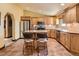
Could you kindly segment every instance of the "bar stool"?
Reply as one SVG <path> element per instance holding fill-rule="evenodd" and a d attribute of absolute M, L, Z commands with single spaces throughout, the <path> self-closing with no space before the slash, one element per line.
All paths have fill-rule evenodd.
<path fill-rule="evenodd" d="M 24 42 L 23 49 L 23 53 L 25 56 L 24 52 L 26 52 L 27 50 L 27 53 L 30 49 L 32 54 L 33 52 L 34 46 L 33 33 L 28 33 L 24 32 L 23 34 L 24 38 Z"/>
<path fill-rule="evenodd" d="M 48 41 L 47 33 L 37 33 L 37 48 L 38 54 L 40 50 L 43 49 L 47 48 L 47 39 Z"/>

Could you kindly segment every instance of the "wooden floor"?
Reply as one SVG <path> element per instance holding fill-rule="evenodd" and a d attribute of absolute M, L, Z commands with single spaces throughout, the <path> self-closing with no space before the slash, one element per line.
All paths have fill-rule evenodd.
<path fill-rule="evenodd" d="M 50 39 L 49 37 L 47 45 L 47 50 L 46 51 L 44 50 L 42 54 L 41 55 L 41 56 L 45 56 L 47 55 L 44 55 L 44 53 L 48 53 L 47 56 L 70 56 L 74 56 L 69 52 L 60 44 L 54 39 Z M 0 50 L 0 56 L 23 56 L 23 46 L 24 42 L 23 39 L 20 39 L 12 43 L 8 46 Z M 33 54 L 32 56 L 38 56 L 36 52 L 34 53 Z M 28 53 L 28 52 L 27 51 L 27 53 Z"/>

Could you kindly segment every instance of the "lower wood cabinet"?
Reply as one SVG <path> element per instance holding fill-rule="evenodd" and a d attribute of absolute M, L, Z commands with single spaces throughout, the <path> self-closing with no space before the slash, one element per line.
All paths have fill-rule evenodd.
<path fill-rule="evenodd" d="M 60 43 L 64 45 L 69 51 L 70 49 L 70 34 L 66 32 L 60 32 Z"/>
<path fill-rule="evenodd" d="M 56 30 L 52 29 L 51 28 L 50 34 L 51 38 L 56 38 Z"/>
<path fill-rule="evenodd" d="M 63 44 L 64 47 L 73 52 L 78 53 L 79 53 L 79 34 L 73 33 L 61 32 L 60 33 L 60 43 Z"/>
<path fill-rule="evenodd" d="M 70 44 L 71 46 L 70 38 L 70 34 L 68 32 L 66 35 L 66 41 L 65 39 L 66 43 L 65 41 L 65 46 L 69 51 L 70 49 Z"/>
<path fill-rule="evenodd" d="M 52 37 L 52 38 L 60 39 L 58 40 L 64 47 L 67 48 L 68 50 L 79 54 L 79 34 L 76 33 L 69 33 L 69 32 L 58 31 L 58 32 L 60 32 L 60 34 L 57 33 L 57 30 L 50 30 L 50 31 L 48 30 L 49 34 L 50 37 Z M 56 35 L 59 35 L 59 36 Z M 60 36 L 60 37 L 59 36 Z M 56 37 L 57 37 L 57 38 Z M 59 37 L 59 38 L 58 37 Z"/>
<path fill-rule="evenodd" d="M 48 34 L 47 32 L 49 39 L 51 36 L 50 30 L 47 30 Z"/>
<path fill-rule="evenodd" d="M 66 43 L 65 39 L 66 41 L 66 33 L 64 32 L 60 32 L 60 43 L 64 45 L 65 47 L 65 41 Z"/>
<path fill-rule="evenodd" d="M 71 51 L 78 53 L 79 53 L 79 34 L 71 34 Z"/>

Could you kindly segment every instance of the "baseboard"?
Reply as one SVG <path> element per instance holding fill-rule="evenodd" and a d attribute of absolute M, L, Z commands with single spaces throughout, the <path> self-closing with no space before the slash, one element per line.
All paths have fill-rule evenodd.
<path fill-rule="evenodd" d="M 18 38 L 11 41 L 16 41 L 20 39 Z"/>
<path fill-rule="evenodd" d="M 18 38 L 21 39 L 25 39 L 23 38 Z"/>

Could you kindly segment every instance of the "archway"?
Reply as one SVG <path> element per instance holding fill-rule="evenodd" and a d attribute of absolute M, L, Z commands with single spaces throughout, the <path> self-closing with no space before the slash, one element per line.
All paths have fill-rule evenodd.
<path fill-rule="evenodd" d="M 8 12 L 5 16 L 4 21 L 4 36 L 5 38 L 9 38 L 13 37 L 13 33 L 12 35 L 13 31 L 13 22 L 12 15 L 9 13 Z"/>

